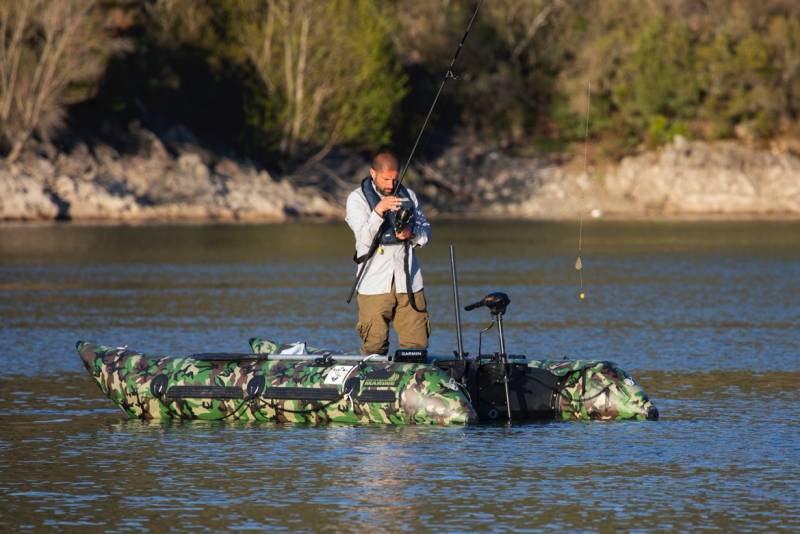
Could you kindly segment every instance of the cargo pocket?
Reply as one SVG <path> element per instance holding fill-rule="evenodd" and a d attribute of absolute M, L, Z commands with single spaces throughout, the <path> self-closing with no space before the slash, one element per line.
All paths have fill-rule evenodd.
<path fill-rule="evenodd" d="M 368 338 L 371 327 L 371 322 L 357 322 L 356 329 L 358 334 L 363 343 L 366 343 Z"/>

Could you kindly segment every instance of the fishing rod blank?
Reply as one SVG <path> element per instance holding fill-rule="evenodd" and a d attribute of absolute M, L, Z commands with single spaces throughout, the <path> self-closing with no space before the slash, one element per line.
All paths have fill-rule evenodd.
<path fill-rule="evenodd" d="M 422 125 L 409 155 L 401 171 L 392 194 L 395 195 L 399 188 L 409 167 L 422 136 L 447 80 L 456 78 L 453 69 L 455 63 L 465 42 L 475 20 L 482 4 L 484 0 L 480 0 L 474 11 L 463 36 L 457 47 L 453 57 L 440 84 Z"/>
<path fill-rule="evenodd" d="M 453 292 L 455 319 L 457 334 L 457 351 L 456 355 L 458 359 L 464 359 L 465 355 L 463 348 L 459 296 L 455 257 L 454 249 L 454 245 L 450 243 L 450 256 Z"/>

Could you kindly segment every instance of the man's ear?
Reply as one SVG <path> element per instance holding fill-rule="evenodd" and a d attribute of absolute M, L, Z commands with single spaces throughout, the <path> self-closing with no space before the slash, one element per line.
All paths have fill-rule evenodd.
<path fill-rule="evenodd" d="M 377 174 L 375 170 L 376 169 L 370 168 L 370 175 L 373 181 L 376 179 Z"/>

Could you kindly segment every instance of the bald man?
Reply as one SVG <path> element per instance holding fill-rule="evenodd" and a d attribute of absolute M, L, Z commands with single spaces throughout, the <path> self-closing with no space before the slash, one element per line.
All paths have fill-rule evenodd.
<path fill-rule="evenodd" d="M 361 354 L 387 354 L 389 347 L 389 329 L 392 324 L 398 336 L 400 348 L 427 348 L 430 326 L 423 289 L 423 279 L 414 251 L 428 242 L 431 236 L 431 229 L 420 208 L 418 200 L 413 191 L 401 185 L 396 194 L 392 196 L 398 177 L 398 159 L 391 151 L 381 149 L 373 159 L 369 176 L 363 180 L 360 187 L 350 193 L 346 205 L 346 221 L 354 233 L 356 244 L 356 256 L 361 257 L 367 253 L 377 233 L 382 230 L 380 244 L 374 254 L 364 262 L 365 273 L 356 289 L 359 312 L 357 330 L 361 340 Z M 394 232 L 393 217 L 401 207 L 409 208 L 413 214 L 412 224 L 398 232 Z M 385 217 L 388 223 L 383 225 Z"/>

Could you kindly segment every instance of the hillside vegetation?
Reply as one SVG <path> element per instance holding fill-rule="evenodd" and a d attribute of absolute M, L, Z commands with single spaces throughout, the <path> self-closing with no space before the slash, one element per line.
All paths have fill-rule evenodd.
<path fill-rule="evenodd" d="M 64 150 L 74 135 L 114 138 L 135 122 L 157 132 L 179 124 L 205 144 L 271 164 L 286 165 L 320 158 L 337 146 L 366 152 L 389 142 L 404 148 L 412 140 L 475 5 L 470 1 L 443 0 L 0 0 L 0 151 L 8 161 L 16 159 L 32 139 L 47 150 Z M 459 80 L 449 83 L 425 143 L 428 150 L 447 147 L 455 136 L 471 138 L 513 154 L 527 155 L 566 148 L 584 136 L 587 89 L 591 83 L 590 133 L 594 144 L 612 157 L 667 143 L 676 135 L 699 140 L 735 138 L 755 142 L 800 134 L 800 2 L 785 0 L 487 0 L 457 65 Z"/>

